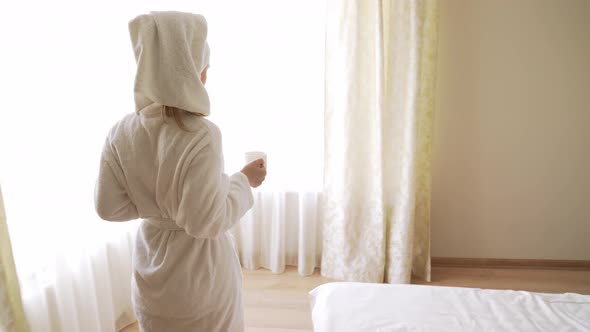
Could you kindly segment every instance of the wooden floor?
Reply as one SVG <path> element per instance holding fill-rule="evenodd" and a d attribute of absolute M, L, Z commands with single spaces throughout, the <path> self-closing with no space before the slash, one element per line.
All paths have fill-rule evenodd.
<path fill-rule="evenodd" d="M 311 331 L 311 323 L 308 299 L 307 293 L 317 286 L 333 280 L 321 277 L 317 271 L 313 276 L 305 277 L 299 277 L 295 268 L 288 268 L 284 274 L 277 275 L 265 270 L 249 271 L 244 271 L 244 288 L 246 332 L 294 332 Z M 560 293 L 571 292 L 583 294 L 590 294 L 590 271 L 544 270 L 518 269 L 433 267 L 432 276 L 433 280 L 429 285 L 523 290 L 537 292 Z M 125 332 L 138 332 L 137 326 L 133 325 L 123 330 Z M 412 280 L 417 284 L 428 284 L 420 280 Z"/>

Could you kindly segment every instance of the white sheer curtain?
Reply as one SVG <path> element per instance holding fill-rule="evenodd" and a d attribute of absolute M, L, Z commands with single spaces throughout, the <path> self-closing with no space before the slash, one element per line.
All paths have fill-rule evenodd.
<path fill-rule="evenodd" d="M 313 274 L 315 268 L 320 266 L 322 242 L 322 227 L 318 217 L 321 195 L 314 192 L 255 192 L 255 205 L 252 210 L 245 215 L 238 226 L 232 230 L 239 252 L 242 266 L 248 269 L 266 268 L 275 273 L 283 273 L 286 265 L 297 266 L 300 275 L 305 276 Z"/>
<path fill-rule="evenodd" d="M 133 320 L 129 298 L 130 256 L 136 223 L 108 224 L 94 216 L 93 191 L 100 152 L 106 133 L 115 121 L 133 110 L 133 83 L 135 66 L 127 29 L 127 21 L 138 14 L 151 10 L 178 10 L 202 13 L 208 18 L 211 55 L 208 88 L 212 102 L 212 120 L 219 125 L 223 133 L 227 172 L 238 171 L 242 167 L 243 153 L 250 150 L 262 150 L 268 153 L 269 174 L 267 183 L 257 192 L 256 208 L 235 231 L 244 265 L 250 268 L 266 267 L 280 273 L 285 264 L 302 264 L 300 274 L 309 274 L 318 263 L 319 251 L 316 206 L 321 185 L 323 112 L 323 1 L 282 2 L 269 0 L 233 1 L 208 0 L 196 1 L 54 1 L 1 2 L 0 7 L 0 29 L 3 43 L 0 64 L 0 86 L 3 98 L 0 126 L 0 179 L 4 191 L 15 260 L 21 286 L 23 305 L 33 331 L 106 331 L 118 329 Z"/>

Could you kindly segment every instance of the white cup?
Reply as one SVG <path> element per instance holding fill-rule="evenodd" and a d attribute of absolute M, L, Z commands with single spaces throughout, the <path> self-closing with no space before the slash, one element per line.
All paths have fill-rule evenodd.
<path fill-rule="evenodd" d="M 246 164 L 248 164 L 254 161 L 259 159 L 263 159 L 264 161 L 264 166 L 267 167 L 267 157 L 266 153 L 258 151 L 251 151 L 245 153 L 245 160 Z"/>

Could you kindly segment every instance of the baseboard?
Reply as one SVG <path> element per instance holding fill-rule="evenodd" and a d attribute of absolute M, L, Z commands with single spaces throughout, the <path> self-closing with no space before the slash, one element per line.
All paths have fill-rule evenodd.
<path fill-rule="evenodd" d="M 558 260 L 536 259 L 509 259 L 487 258 L 466 258 L 444 257 L 432 257 L 431 262 L 433 267 L 450 267 L 493 268 L 511 268 L 534 269 L 549 269 L 572 270 L 590 270 L 590 261 L 584 260 Z"/>

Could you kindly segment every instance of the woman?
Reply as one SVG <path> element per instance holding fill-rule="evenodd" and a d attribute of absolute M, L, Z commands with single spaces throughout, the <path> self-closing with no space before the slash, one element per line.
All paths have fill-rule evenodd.
<path fill-rule="evenodd" d="M 204 87 L 209 63 L 209 49 L 206 42 L 207 24 L 203 16 L 177 12 L 154 12 L 134 18 L 129 25 L 137 66 L 135 89 L 136 112 L 126 116 L 111 129 L 103 149 L 95 196 L 96 209 L 101 218 L 111 221 L 124 221 L 139 218 L 143 219 L 137 234 L 133 258 L 133 302 L 141 332 L 168 331 L 243 331 L 242 276 L 239 261 L 232 244 L 228 231 L 253 204 L 251 187 L 257 187 L 264 181 L 266 170 L 262 159 L 250 163 L 241 171 L 229 177 L 223 173 L 221 136 L 218 128 L 204 117 L 209 115 L 209 98 Z"/>

